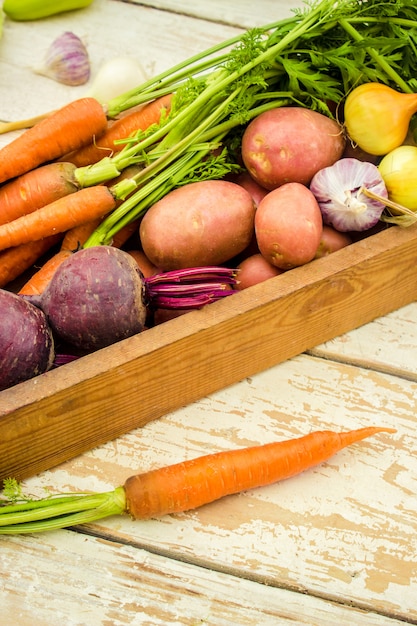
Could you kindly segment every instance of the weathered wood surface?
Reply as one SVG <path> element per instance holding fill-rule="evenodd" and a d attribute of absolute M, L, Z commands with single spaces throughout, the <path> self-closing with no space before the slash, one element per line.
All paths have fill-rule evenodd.
<path fill-rule="evenodd" d="M 376 423 L 397 428 L 396 435 L 379 435 L 345 450 L 320 467 L 281 484 L 232 497 L 192 512 L 141 523 L 117 517 L 80 529 L 23 537 L 0 537 L 0 582 L 1 622 L 5 624 L 48 626 L 59 622 L 65 626 L 146 625 L 236 624 L 332 626 L 337 623 L 373 626 L 396 626 L 402 623 L 417 624 L 417 447 L 416 426 L 417 306 L 416 302 L 311 349 L 309 354 L 300 355 L 206 397 L 24 482 L 24 487 L 37 497 L 48 491 L 107 490 L 123 482 L 132 473 L 217 450 L 294 437 L 319 428 L 342 430 Z M 96 0 L 89 9 L 37 23 L 7 24 L 0 46 L 0 119 L 15 119 L 34 115 L 64 103 L 83 91 L 63 87 L 30 71 L 35 53 L 63 30 L 71 30 L 87 37 L 94 65 L 119 53 L 137 54 L 149 72 L 159 71 L 197 51 L 238 32 L 239 28 L 266 22 L 288 14 L 293 3 L 218 1 L 211 3 L 162 0 L 131 5 L 113 0 Z M 205 372 L 187 369 L 182 380 L 185 389 L 193 376 L 200 379 Z M 156 393 L 151 399 L 156 408 L 167 400 Z M 407 280 L 413 281 L 413 267 L 404 262 Z M 102 415 L 103 429 L 108 428 L 109 415 Z M 176 356 L 180 368 L 182 355 Z"/>
<path fill-rule="evenodd" d="M 397 434 L 376 436 L 341 452 L 327 463 L 298 477 L 270 487 L 231 497 L 189 513 L 145 522 L 134 522 L 127 518 L 112 518 L 89 527 L 87 533 L 176 560 L 266 585 L 274 596 L 276 587 L 299 592 L 301 605 L 293 615 L 299 620 L 311 607 L 306 597 L 323 598 L 323 611 L 330 601 L 380 613 L 382 622 L 388 617 L 416 624 L 417 556 L 417 521 L 416 510 L 417 466 L 415 416 L 417 388 L 414 382 L 368 370 L 302 355 L 167 416 L 59 467 L 26 481 L 25 488 L 36 497 L 50 491 L 90 490 L 103 491 L 123 482 L 130 474 L 212 451 L 293 437 L 321 428 L 340 430 L 372 424 L 378 424 L 398 428 Z M 60 573 L 72 570 L 66 559 L 68 535 L 63 534 L 61 539 L 64 562 L 60 566 Z M 22 575 L 20 566 L 16 563 L 17 573 L 8 583 L 19 596 Z M 28 539 L 14 538 L 13 545 L 34 546 Z M 5 573 L 9 567 L 1 549 L 0 562 Z M 56 582 L 58 597 L 62 588 L 62 578 Z M 10 539 L 0 537 L 0 543 L 9 546 Z M 129 592 L 127 588 L 120 598 L 122 605 Z M 33 555 L 36 571 L 36 548 L 29 547 Z M 60 545 L 59 532 L 51 537 Z M 320 613 L 314 614 L 317 624 L 321 623 Z M 260 623 L 266 618 L 260 611 Z"/>
<path fill-rule="evenodd" d="M 293 16 L 293 10 L 306 7 L 300 0 L 264 0 L 255 7 L 254 3 L 249 0 L 211 0 L 207 2 L 203 0 L 192 2 L 188 0 L 130 0 L 135 4 L 166 10 L 179 14 L 204 19 L 222 24 L 247 28 L 269 24 L 283 17 Z"/>
<path fill-rule="evenodd" d="M 198 626 L 231 626 L 332 626 L 336 623 L 359 626 L 401 626 L 404 622 L 375 613 L 279 588 L 270 587 L 241 577 L 192 565 L 125 544 L 66 531 L 35 537 L 13 538 L 1 543 L 0 564 L 0 597 L 2 604 L 2 624 L 22 626 L 50 626 L 57 623 L 67 626 Z"/>
<path fill-rule="evenodd" d="M 417 303 L 414 302 L 353 331 L 346 333 L 312 349 L 309 353 L 323 357 L 361 365 L 381 371 L 395 374 L 416 381 L 417 377 Z"/>

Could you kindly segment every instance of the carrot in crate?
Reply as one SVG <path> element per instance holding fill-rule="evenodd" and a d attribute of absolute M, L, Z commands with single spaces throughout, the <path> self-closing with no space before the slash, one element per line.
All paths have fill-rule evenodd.
<path fill-rule="evenodd" d="M 38 269 L 19 290 L 19 295 L 40 295 L 46 288 L 55 272 L 64 260 L 76 251 L 80 249 L 84 243 L 101 221 L 101 217 L 79 225 L 66 232 L 62 241 L 60 249 Z"/>
<path fill-rule="evenodd" d="M 61 162 L 59 163 L 50 163 L 31 170 L 6 183 L 0 187 L 0 225 L 10 222 L 22 216 L 32 212 L 58 199 L 76 191 L 78 186 L 73 175 L 76 168 L 72 163 Z"/>
<path fill-rule="evenodd" d="M 53 112 L 0 149 L 0 183 L 21 175 L 43 164 L 56 159 L 91 142 L 93 137 L 101 135 L 107 127 L 107 117 L 103 107 L 95 98 L 86 97 L 71 102 L 63 107 Z"/>
<path fill-rule="evenodd" d="M 73 252 L 81 248 L 84 243 L 101 222 L 102 220 L 101 216 L 99 217 L 80 224 L 70 229 L 65 233 L 61 246 L 61 250 L 68 250 Z"/>
<path fill-rule="evenodd" d="M 30 268 L 60 240 L 61 235 L 54 235 L 35 241 L 31 241 L 16 247 L 13 247 L 0 252 L 0 288 L 4 287 L 17 278 Z"/>
<path fill-rule="evenodd" d="M 317 431 L 298 438 L 240 449 L 224 451 L 203 456 L 129 477 L 124 484 L 109 492 L 104 493 L 57 495 L 38 500 L 25 500 L 17 482 L 12 480 L 5 481 L 6 490 L 10 497 L 3 505 L 0 500 L 0 534 L 16 534 L 46 531 L 96 521 L 111 515 L 129 514 L 133 519 L 142 520 L 194 509 L 229 495 L 267 485 L 292 477 L 325 461 L 345 447 L 381 432 L 394 433 L 396 429 L 384 427 L 367 427 L 340 433 L 332 431 Z"/>
<path fill-rule="evenodd" d="M 172 94 L 168 94 L 157 99 L 149 103 L 138 109 L 134 109 L 115 121 L 109 124 L 107 129 L 101 136 L 94 140 L 89 144 L 72 153 L 64 156 L 78 167 L 86 166 L 97 162 L 103 158 L 121 150 L 127 143 L 118 140 L 124 140 L 138 132 L 139 130 L 144 131 L 154 124 L 158 124 L 162 116 L 169 110 L 172 98 Z"/>
<path fill-rule="evenodd" d="M 100 185 L 82 189 L 43 207 L 34 212 L 19 218 L 6 224 L 0 225 L 0 250 L 41 239 L 57 233 L 63 233 L 77 225 L 107 214 L 115 208 L 116 201 L 112 193 L 106 186 Z"/>
<path fill-rule="evenodd" d="M 19 290 L 19 295 L 40 295 L 49 283 L 56 270 L 66 258 L 73 254 L 72 251 L 65 249 L 61 249 L 44 263 L 39 270 L 34 273 Z"/>

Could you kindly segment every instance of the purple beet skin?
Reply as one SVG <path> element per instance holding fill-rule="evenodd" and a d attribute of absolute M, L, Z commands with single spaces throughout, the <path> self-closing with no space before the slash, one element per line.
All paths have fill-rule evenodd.
<path fill-rule="evenodd" d="M 43 294 L 37 298 L 31 298 L 44 312 L 54 332 L 68 343 L 86 351 L 92 351 L 106 346 L 143 331 L 147 311 L 144 301 L 144 286 L 143 277 L 134 259 L 125 252 L 110 246 L 97 246 L 78 251 L 66 259 L 58 269 Z"/>
<path fill-rule="evenodd" d="M 0 391 L 32 378 L 46 371 L 52 366 L 54 358 L 54 344 L 50 327 L 43 312 L 21 297 L 0 288 Z"/>

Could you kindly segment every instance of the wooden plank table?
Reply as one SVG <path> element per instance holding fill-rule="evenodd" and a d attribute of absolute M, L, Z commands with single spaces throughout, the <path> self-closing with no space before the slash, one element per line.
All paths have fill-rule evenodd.
<path fill-rule="evenodd" d="M 214 451 L 298 436 L 320 428 L 342 430 L 374 424 L 397 428 L 396 435 L 379 435 L 347 449 L 316 469 L 280 484 L 231 497 L 188 513 L 138 523 L 126 518 L 110 518 L 88 526 L 37 535 L 0 537 L 0 583 L 1 623 L 6 626 L 157 625 L 315 625 L 354 624 L 360 626 L 417 624 L 417 303 L 412 304 L 159 419 L 68 462 L 25 481 L 24 489 L 36 496 L 59 491 L 108 491 L 134 473 Z M 6 23 L 0 46 L 0 118 L 6 120 L 32 116 L 54 108 L 82 94 L 87 88 L 67 88 L 32 72 L 36 54 L 63 30 L 71 30 L 87 40 L 94 72 L 103 60 L 119 54 L 135 55 L 152 74 L 251 25 L 262 24 L 286 15 L 300 2 L 224 0 L 209 3 L 166 0 L 129 3 L 112 0 L 95 0 L 90 8 L 34 23 Z"/>

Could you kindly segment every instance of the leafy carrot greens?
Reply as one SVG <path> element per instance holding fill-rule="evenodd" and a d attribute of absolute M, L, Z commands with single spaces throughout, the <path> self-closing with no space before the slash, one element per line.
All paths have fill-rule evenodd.
<path fill-rule="evenodd" d="M 188 59 L 108 103 L 107 112 L 109 117 L 168 93 L 174 92 L 171 109 L 158 125 L 125 140 L 125 145 L 120 152 L 93 165 L 77 169 L 77 176 L 80 186 L 89 186 L 115 178 L 125 167 L 135 163 L 143 164 L 143 169 L 133 177 L 116 185 L 113 190 L 117 198 L 124 200 L 102 223 L 85 243 L 85 247 L 109 243 L 115 233 L 127 223 L 139 218 L 153 203 L 177 186 L 193 181 L 222 176 L 239 168 L 237 146 L 245 125 L 263 111 L 280 106 L 296 105 L 309 107 L 331 117 L 335 115 L 330 105 L 341 103 L 349 90 L 363 82 L 378 81 L 405 92 L 417 91 L 417 7 L 413 0 L 320 0 L 294 12 L 292 17 L 248 31 Z"/>

